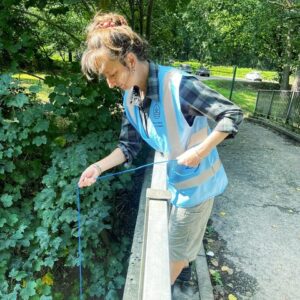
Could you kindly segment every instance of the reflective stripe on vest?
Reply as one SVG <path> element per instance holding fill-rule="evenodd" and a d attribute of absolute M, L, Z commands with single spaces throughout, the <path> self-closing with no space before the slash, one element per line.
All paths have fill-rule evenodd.
<path fill-rule="evenodd" d="M 180 182 L 174 184 L 175 188 L 179 190 L 191 188 L 203 183 L 203 182 L 207 181 L 210 177 L 214 176 L 215 173 L 219 170 L 222 165 L 222 164 L 219 158 L 218 160 L 214 161 L 216 162 L 212 165 L 212 167 L 201 172 L 201 173 L 194 177 L 190 179 L 184 181 L 180 181 Z"/>
<path fill-rule="evenodd" d="M 183 153 L 185 149 L 185 145 L 182 144 L 180 140 L 180 136 L 178 133 L 179 127 L 175 111 L 176 112 L 177 108 L 173 106 L 176 106 L 175 101 L 173 101 L 172 92 L 175 89 L 171 86 L 174 79 L 181 81 L 181 75 L 178 79 L 178 72 L 177 74 L 172 70 L 165 75 L 164 80 L 164 86 L 163 91 L 164 89 L 163 102 L 164 110 L 166 122 L 166 129 L 169 142 L 171 146 L 169 159 L 175 159 L 179 155 Z"/>

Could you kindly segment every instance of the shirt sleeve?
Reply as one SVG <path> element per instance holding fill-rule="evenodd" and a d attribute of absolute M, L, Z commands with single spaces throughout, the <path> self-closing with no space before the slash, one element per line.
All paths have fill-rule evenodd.
<path fill-rule="evenodd" d="M 141 149 L 142 145 L 142 140 L 139 134 L 133 126 L 128 120 L 126 116 L 125 111 L 122 118 L 122 123 L 121 130 L 119 138 L 119 143 L 117 147 L 119 147 L 125 156 L 127 165 L 130 165 Z"/>
<path fill-rule="evenodd" d="M 241 123 L 243 119 L 243 114 L 241 109 L 236 105 L 222 95 L 205 85 L 198 79 L 194 77 L 183 77 L 180 86 L 180 98 L 182 110 L 189 123 L 191 122 L 191 118 L 199 115 L 203 115 L 217 122 L 215 130 L 229 133 L 229 137 L 234 137 L 238 131 L 238 127 Z"/>

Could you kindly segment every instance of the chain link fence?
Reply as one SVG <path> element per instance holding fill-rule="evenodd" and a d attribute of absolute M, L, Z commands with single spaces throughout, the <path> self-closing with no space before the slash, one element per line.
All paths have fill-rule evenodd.
<path fill-rule="evenodd" d="M 257 96 L 254 115 L 259 116 L 283 123 L 288 126 L 300 130 L 300 91 L 295 92 L 291 91 L 277 90 L 259 90 Z"/>

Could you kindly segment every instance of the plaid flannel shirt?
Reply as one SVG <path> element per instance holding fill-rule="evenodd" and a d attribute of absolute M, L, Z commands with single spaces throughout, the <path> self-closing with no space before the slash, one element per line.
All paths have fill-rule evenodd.
<path fill-rule="evenodd" d="M 187 76 L 183 76 L 180 85 L 179 93 L 182 113 L 189 124 L 192 125 L 193 121 L 196 116 L 205 116 L 209 119 L 213 120 L 217 123 L 214 130 L 229 133 L 228 138 L 233 138 L 238 131 L 238 127 L 242 121 L 243 117 L 243 114 L 241 109 L 226 98 L 220 94 L 206 86 L 195 77 Z M 141 148 L 142 142 L 140 135 L 127 119 L 125 112 L 124 111 L 118 147 L 123 151 L 129 165 L 137 155 Z M 142 103 L 143 108 L 146 112 L 149 108 L 151 101 L 157 101 L 158 99 L 159 84 L 158 79 L 158 65 L 150 61 L 149 66 L 149 74 L 147 84 L 147 92 L 144 100 Z"/>

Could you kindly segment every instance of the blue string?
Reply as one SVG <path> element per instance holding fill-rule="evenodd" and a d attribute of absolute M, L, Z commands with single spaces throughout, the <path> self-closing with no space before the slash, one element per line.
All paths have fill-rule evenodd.
<path fill-rule="evenodd" d="M 79 265 L 79 270 L 80 296 L 80 300 L 83 300 L 83 287 L 82 266 L 82 260 L 81 239 L 81 224 L 80 203 L 80 188 L 77 184 L 77 189 L 76 193 L 77 197 L 78 220 L 78 245 Z M 110 173 L 106 175 L 97 177 L 96 180 L 102 180 L 119 175 L 136 171 L 140 169 L 147 168 L 156 164 L 160 164 L 169 162 L 173 161 L 177 161 L 175 160 L 167 160 L 163 161 L 150 163 L 134 168 L 113 173 Z"/>
<path fill-rule="evenodd" d="M 83 300 L 83 289 L 82 270 L 82 261 L 81 242 L 81 223 L 80 204 L 80 188 L 77 184 L 77 190 L 76 192 L 77 196 L 77 200 L 78 218 L 78 245 L 79 263 L 79 269 L 80 287 L 80 300 Z"/>

